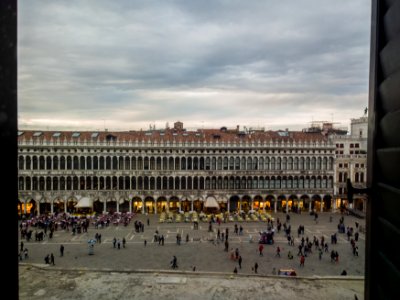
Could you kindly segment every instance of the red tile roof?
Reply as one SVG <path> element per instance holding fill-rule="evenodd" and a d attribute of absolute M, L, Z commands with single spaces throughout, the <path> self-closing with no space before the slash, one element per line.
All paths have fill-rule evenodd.
<path fill-rule="evenodd" d="M 177 131 L 173 129 L 166 129 L 164 130 L 142 131 L 120 131 L 116 132 L 112 131 L 80 131 L 79 137 L 71 137 L 75 131 L 47 131 L 19 130 L 23 133 L 18 136 L 18 140 L 41 140 L 45 141 L 58 140 L 61 142 L 66 141 L 78 140 L 79 142 L 92 140 L 102 142 L 107 140 L 124 141 L 153 141 L 157 142 L 170 141 L 181 142 L 185 141 L 189 142 L 193 141 L 222 142 L 263 142 L 267 141 L 304 142 L 316 141 L 321 142 L 327 141 L 327 138 L 320 133 L 308 133 L 300 131 L 255 131 L 251 133 L 246 133 L 233 130 L 222 131 L 219 129 L 205 129 L 194 131 Z M 93 138 L 92 134 L 98 132 L 98 137 Z M 37 132 L 41 132 L 41 136 L 33 136 Z M 53 133 L 60 133 L 58 137 L 53 137 Z"/>

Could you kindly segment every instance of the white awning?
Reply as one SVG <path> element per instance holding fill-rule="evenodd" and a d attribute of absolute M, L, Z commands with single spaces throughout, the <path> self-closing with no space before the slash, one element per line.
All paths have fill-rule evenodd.
<path fill-rule="evenodd" d="M 93 200 L 87 197 L 82 197 L 76 205 L 75 207 L 78 208 L 92 208 L 93 206 Z"/>
<path fill-rule="evenodd" d="M 214 207 L 219 208 L 219 206 L 215 198 L 211 196 L 209 198 L 208 196 L 204 204 L 204 207 Z"/>

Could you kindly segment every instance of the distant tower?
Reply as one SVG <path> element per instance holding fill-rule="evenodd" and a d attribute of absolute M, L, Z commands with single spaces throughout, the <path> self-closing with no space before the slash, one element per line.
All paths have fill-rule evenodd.
<path fill-rule="evenodd" d="M 177 131 L 183 131 L 183 123 L 179 121 L 178 121 L 174 123 L 174 129 Z"/>

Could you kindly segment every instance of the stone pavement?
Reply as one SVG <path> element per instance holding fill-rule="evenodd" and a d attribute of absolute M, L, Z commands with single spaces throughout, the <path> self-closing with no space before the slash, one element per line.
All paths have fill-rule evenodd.
<path fill-rule="evenodd" d="M 350 285 L 349 294 L 356 291 L 360 300 L 363 289 L 363 283 L 365 252 L 365 234 L 360 233 L 358 258 L 353 256 L 350 244 L 344 234 L 338 234 L 338 244 L 330 245 L 330 235 L 336 231 L 340 214 L 320 213 L 318 225 L 314 222 L 314 218 L 307 214 L 291 214 L 292 233 L 295 237 L 295 246 L 289 246 L 283 231 L 275 235 L 275 245 L 265 245 L 264 256 L 260 257 L 258 253 L 258 232 L 265 229 L 266 224 L 262 222 L 237 222 L 238 226 L 242 225 L 245 233 L 241 236 L 236 236 L 233 232 L 235 222 L 222 223 L 220 227 L 221 232 L 229 227 L 229 248 L 238 248 L 243 260 L 241 270 L 238 263 L 229 259 L 229 253 L 225 252 L 223 243 L 216 243 L 207 241 L 215 236 L 218 225 L 213 223 L 213 233 L 208 233 L 208 223 L 200 223 L 199 230 L 194 230 L 191 223 L 158 223 L 157 216 L 149 216 L 150 226 L 146 224 L 147 216 L 137 214 L 127 227 L 111 225 L 102 229 L 95 229 L 92 225 L 88 232 L 73 236 L 71 232 L 57 231 L 51 241 L 47 238 L 42 242 L 23 242 L 29 251 L 29 259 L 21 261 L 21 264 L 44 264 L 44 256 L 51 253 L 55 254 L 55 266 L 46 266 L 41 272 L 51 274 L 59 272 L 67 274 L 76 270 L 84 270 L 82 276 L 91 274 L 97 278 L 106 277 L 115 277 L 107 274 L 123 271 L 129 272 L 129 276 L 143 277 L 142 270 L 151 270 L 146 276 L 152 278 L 151 274 L 171 271 L 169 264 L 174 254 L 178 257 L 179 272 L 186 272 L 183 278 L 192 278 L 192 273 L 196 273 L 194 278 L 202 278 L 206 280 L 212 272 L 218 272 L 218 276 L 212 276 L 213 279 L 224 280 L 233 273 L 233 268 L 238 267 L 238 275 L 239 285 L 246 289 L 246 284 L 242 276 L 249 276 L 249 281 L 254 281 L 252 276 L 257 276 L 257 282 L 262 279 L 276 282 L 276 278 L 266 278 L 272 274 L 272 269 L 289 268 L 295 269 L 299 277 L 326 276 L 338 276 L 344 268 L 348 274 L 347 278 L 353 277 L 359 280 L 345 281 L 341 278 L 328 281 L 341 286 Z M 312 240 L 314 235 L 318 237 L 324 236 L 329 245 L 329 251 L 334 248 L 339 254 L 339 264 L 331 263 L 329 253 L 324 253 L 320 261 L 316 251 L 306 258 L 305 267 L 300 269 L 297 254 L 299 239 L 297 235 L 297 227 L 301 224 L 305 226 L 305 235 Z M 97 232 L 102 234 L 102 243 L 94 245 L 94 255 L 88 255 L 88 242 Z M 351 216 L 345 216 L 345 226 L 355 227 L 356 220 L 365 229 L 365 221 Z M 164 246 L 151 242 L 156 229 L 166 237 Z M 114 237 L 127 240 L 126 248 L 114 249 L 111 241 Z M 137 219 L 145 224 L 144 234 L 133 231 L 133 223 Z M 26 272 L 30 274 L 40 271 L 34 268 L 28 271 L 26 267 L 20 266 L 20 278 L 24 278 Z M 176 245 L 176 235 L 178 231 L 182 236 L 182 245 Z M 271 214 L 276 219 L 285 220 L 285 213 Z M 64 257 L 59 257 L 59 248 L 62 243 L 65 248 Z M 329 282 L 325 279 L 314 286 L 326 287 Z M 259 266 L 257 275 L 251 270 L 256 261 Z M 275 256 L 277 245 L 282 249 L 280 258 Z M 286 254 L 290 249 L 295 259 L 289 260 Z M 189 234 L 189 243 L 185 242 L 186 234 Z M 29 275 L 24 285 L 29 287 Z M 250 234 L 253 238 L 253 243 L 248 242 Z M 302 286 L 296 278 L 296 287 Z M 328 221 L 331 215 L 334 222 Z M 314 285 L 314 281 L 309 287 L 311 290 Z M 147 247 L 143 246 L 147 239 Z M 268 283 L 270 287 L 276 283 Z M 192 272 L 195 265 L 196 271 Z"/>

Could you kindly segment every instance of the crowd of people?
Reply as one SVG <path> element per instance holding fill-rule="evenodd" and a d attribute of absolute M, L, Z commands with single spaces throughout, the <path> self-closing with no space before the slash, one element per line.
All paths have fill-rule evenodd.
<path fill-rule="evenodd" d="M 295 258 L 293 250 L 297 248 L 298 266 L 305 269 L 305 258 L 310 259 L 314 256 L 323 261 L 324 253 L 328 253 L 331 246 L 330 257 L 332 263 L 339 264 L 339 253 L 335 248 L 338 238 L 337 234 L 345 234 L 351 246 L 353 256 L 358 256 L 359 224 L 355 221 L 355 228 L 345 225 L 344 215 L 340 217 L 336 232 L 331 235 L 330 245 L 326 242 L 327 237 L 323 235 L 310 238 L 306 234 L 304 225 L 300 224 L 297 229 L 297 238 L 291 232 L 291 218 L 288 213 L 283 224 L 278 217 L 275 224 L 273 219 L 268 219 L 265 233 L 280 234 L 283 228 L 283 234 L 287 239 L 288 247 L 284 250 L 283 245 L 276 245 L 274 259 L 281 259 L 286 257 L 290 262 Z M 23 241 L 30 243 L 34 231 L 35 241 L 40 242 L 45 238 L 52 239 L 53 233 L 60 229 L 73 235 L 87 233 L 91 226 L 97 230 L 107 227 L 116 222 L 127 227 L 134 215 L 109 214 L 87 217 L 75 217 L 64 213 L 37 217 L 24 220 L 20 223 L 20 235 L 21 239 L 19 253 L 19 260 L 29 259 L 28 250 Z M 214 241 L 224 244 L 224 251 L 229 252 L 229 258 L 234 264 L 234 273 L 238 273 L 243 268 L 244 260 L 239 247 L 229 247 L 230 238 L 229 233 L 231 229 L 236 237 L 244 236 L 244 224 L 233 223 L 233 228 L 215 218 L 208 222 L 208 232 L 216 235 Z M 259 265 L 264 259 L 264 244 L 260 239 L 256 249 L 259 259 L 255 257 L 249 257 L 246 263 L 254 273 L 258 273 Z M 119 249 L 127 247 L 125 237 L 119 238 L 115 237 L 112 240 L 112 248 Z M 153 238 L 153 242 L 164 247 L 165 236 L 156 229 Z M 144 233 L 144 223 L 136 219 L 132 227 L 135 233 Z M 45 264 L 55 265 L 53 253 L 44 255 Z M 101 244 L 102 235 L 97 231 L 94 237 L 96 243 Z M 182 235 L 178 232 L 176 236 L 176 245 L 182 245 Z M 178 268 L 176 255 L 171 261 L 171 266 L 174 270 Z M 64 257 L 64 245 L 60 245 L 60 257 Z M 198 223 L 193 225 L 193 230 L 198 230 Z M 191 242 L 187 232 L 185 242 Z M 147 246 L 147 240 L 144 238 L 144 246 Z M 149 217 L 146 224 L 150 225 Z M 314 220 L 318 218 L 315 213 Z M 216 228 L 212 229 L 214 224 Z"/>

